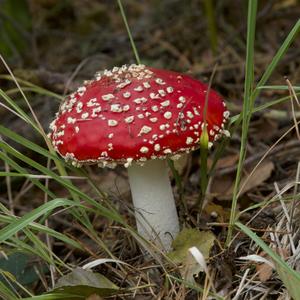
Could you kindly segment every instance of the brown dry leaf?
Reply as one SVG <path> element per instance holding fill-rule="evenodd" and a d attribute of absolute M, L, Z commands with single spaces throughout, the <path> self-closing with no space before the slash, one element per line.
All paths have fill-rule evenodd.
<path fill-rule="evenodd" d="M 239 154 L 235 154 L 231 155 L 228 155 L 218 160 L 218 161 L 216 165 L 216 169 L 219 169 L 226 168 L 234 166 L 237 162 L 239 157 Z M 210 158 L 208 161 L 208 167 L 210 168 L 211 166 L 213 161 Z"/>
<path fill-rule="evenodd" d="M 85 299 L 87 300 L 103 300 L 103 298 L 96 294 L 94 294 L 90 295 L 90 296 Z"/>
<path fill-rule="evenodd" d="M 265 282 L 269 280 L 271 278 L 273 270 L 273 268 L 269 265 L 265 263 L 261 263 L 263 264 L 257 264 L 256 267 L 256 271 L 258 272 L 258 276 L 261 282 Z"/>
<path fill-rule="evenodd" d="M 256 141 L 266 141 L 271 140 L 275 135 L 276 137 L 278 126 L 278 122 L 277 120 L 273 120 L 269 118 L 265 117 L 263 117 L 256 122 L 252 129 L 252 134 L 255 138 Z"/>
<path fill-rule="evenodd" d="M 270 161 L 266 161 L 261 163 L 256 170 L 253 175 L 249 178 L 248 174 L 242 177 L 241 181 L 240 186 L 243 190 L 239 193 L 241 195 L 256 187 L 260 185 L 269 178 L 274 168 L 274 163 Z M 228 175 L 224 176 L 216 177 L 214 179 L 211 186 L 211 194 L 216 196 L 220 200 L 230 200 L 232 197 L 235 181 L 235 177 Z"/>
<path fill-rule="evenodd" d="M 274 5 L 274 10 L 286 9 L 287 8 L 291 6 L 296 6 L 297 4 L 297 0 L 282 0 L 280 1 Z"/>
<path fill-rule="evenodd" d="M 253 174 L 250 178 L 247 176 L 243 178 L 242 178 L 240 186 L 242 188 L 240 192 L 240 196 L 241 195 L 245 193 L 253 188 L 258 186 L 262 184 L 263 182 L 269 178 L 271 174 L 274 169 L 274 163 L 271 161 L 268 161 L 261 163 Z M 233 185 L 231 191 L 232 192 L 233 190 Z"/>
<path fill-rule="evenodd" d="M 211 186 L 210 192 L 211 194 L 216 196 L 219 200 L 227 200 L 231 199 L 231 195 L 232 196 L 230 191 L 234 183 L 234 177 L 230 175 L 219 176 L 214 178 L 212 183 Z"/>

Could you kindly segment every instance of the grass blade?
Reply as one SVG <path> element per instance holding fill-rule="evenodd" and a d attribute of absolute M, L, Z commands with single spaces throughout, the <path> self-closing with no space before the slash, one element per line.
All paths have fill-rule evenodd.
<path fill-rule="evenodd" d="M 59 199 L 52 200 L 44 204 L 30 212 L 25 215 L 19 219 L 13 222 L 2 229 L 0 231 L 0 243 L 4 241 L 12 236 L 16 233 L 21 230 L 40 217 L 58 207 L 65 206 L 79 206 L 81 205 L 75 203 L 72 201 L 65 199 L 61 198 L 57 198 Z"/>
<path fill-rule="evenodd" d="M 254 50 L 255 32 L 256 22 L 257 4 L 257 0 L 248 0 L 248 11 L 247 34 L 247 39 L 246 62 L 245 70 L 246 76 L 245 75 L 244 94 L 242 117 L 242 134 L 239 159 L 234 187 L 232 203 L 228 231 L 227 235 L 226 244 L 227 246 L 231 240 L 234 224 L 236 217 L 236 212 L 237 204 L 238 196 L 237 198 L 239 188 L 242 170 L 243 163 L 245 158 L 246 150 L 247 139 L 249 124 L 252 113 L 253 107 L 253 102 L 251 98 L 254 76 Z"/>
<path fill-rule="evenodd" d="M 285 285 L 289 292 L 292 297 L 297 300 L 299 299 L 300 291 L 300 274 L 294 270 L 278 255 L 260 238 L 252 231 L 248 227 L 238 222 L 234 224 L 240 229 L 247 235 L 258 245 L 272 258 L 276 266 L 276 270 L 279 276 Z"/>
<path fill-rule="evenodd" d="M 22 154 L 7 144 L 0 141 L 0 145 L 4 150 L 36 169 L 40 172 L 44 174 L 52 177 L 52 178 L 70 191 L 74 192 L 79 198 L 81 197 L 96 208 L 100 214 L 117 222 L 124 224 L 123 218 L 115 211 L 110 210 L 105 207 L 81 191 L 73 185 L 71 181 L 64 179 L 58 175 L 54 172 Z M 23 169 L 21 173 L 25 173 Z M 1 156 L 1 151 L 0 154 Z M 79 202 L 74 202 L 77 203 Z"/>
<path fill-rule="evenodd" d="M 130 40 L 131 46 L 133 50 L 135 57 L 136 60 L 138 64 L 141 64 L 141 61 L 136 47 L 130 30 L 124 10 L 121 0 L 117 0 L 118 4 L 121 14 L 123 20 L 127 31 L 128 36 Z"/>
<path fill-rule="evenodd" d="M 259 88 L 265 85 L 265 84 L 268 80 L 276 67 L 280 61 L 299 32 L 300 30 L 300 19 L 299 19 L 294 26 L 277 52 L 268 66 L 262 77 L 258 83 L 254 92 L 253 98 L 256 98 L 259 94 Z"/>
<path fill-rule="evenodd" d="M 75 248 L 81 249 L 82 247 L 79 243 L 71 239 L 65 235 L 39 223 L 31 222 L 33 223 L 28 224 L 28 226 L 31 230 L 50 235 L 52 237 L 62 241 L 63 242 L 70 245 Z M 14 222 L 19 218 L 15 216 L 5 215 L 0 215 L 0 221 L 1 223 L 10 224 Z"/>

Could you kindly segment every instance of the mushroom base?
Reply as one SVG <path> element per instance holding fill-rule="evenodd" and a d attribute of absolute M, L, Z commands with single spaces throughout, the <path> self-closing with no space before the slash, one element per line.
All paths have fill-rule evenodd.
<path fill-rule="evenodd" d="M 153 160 L 147 162 L 142 166 L 134 164 L 128 168 L 129 179 L 136 218 L 138 232 L 145 238 L 156 243 L 158 245 L 162 245 L 164 250 L 170 250 L 172 241 L 176 236 L 179 231 L 179 222 L 173 195 L 168 174 L 168 169 L 165 160 Z"/>

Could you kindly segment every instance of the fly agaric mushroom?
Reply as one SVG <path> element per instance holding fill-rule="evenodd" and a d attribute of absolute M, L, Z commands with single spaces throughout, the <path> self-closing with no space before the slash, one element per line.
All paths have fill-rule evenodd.
<path fill-rule="evenodd" d="M 118 164 L 122 164 L 128 169 L 129 179 L 136 216 L 138 232 L 145 238 L 156 242 L 161 241 L 165 250 L 169 250 L 172 240 L 179 231 L 179 223 L 165 159 L 169 157 L 175 159 L 183 153 L 187 153 L 199 147 L 199 142 L 202 131 L 206 125 L 210 143 L 216 140 L 223 134 L 227 134 L 224 125 L 229 116 L 224 102 L 216 92 L 210 89 L 205 119 L 203 115 L 207 90 L 206 85 L 186 75 L 170 71 L 132 64 L 114 68 L 95 75 L 95 79 L 87 82 L 75 92 L 66 98 L 50 127 L 50 135 L 54 148 L 67 160 L 71 161 L 76 167 L 85 164 L 97 164 L 101 167 L 114 167 Z"/>

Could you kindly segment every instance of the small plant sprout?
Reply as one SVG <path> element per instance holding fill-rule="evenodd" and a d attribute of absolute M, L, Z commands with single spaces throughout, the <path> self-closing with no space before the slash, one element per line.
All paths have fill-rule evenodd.
<path fill-rule="evenodd" d="M 199 147 L 199 141 L 203 127 L 203 110 L 207 89 L 206 85 L 186 75 L 139 65 L 132 64 L 114 68 L 95 75 L 95 79 L 90 81 L 66 98 L 50 127 L 50 137 L 55 148 L 66 160 L 70 160 L 76 167 L 85 164 L 97 164 L 101 167 L 108 167 L 113 168 L 118 164 L 124 165 L 128 171 L 138 231 L 143 237 L 154 242 L 160 246 L 162 250 L 169 250 L 173 239 L 179 231 L 179 223 L 165 158 L 177 159 L 181 154 L 189 152 Z M 223 101 L 217 93 L 210 90 L 207 108 L 206 125 L 210 143 L 216 140 L 222 135 L 227 133 L 223 126 L 230 115 Z"/>

